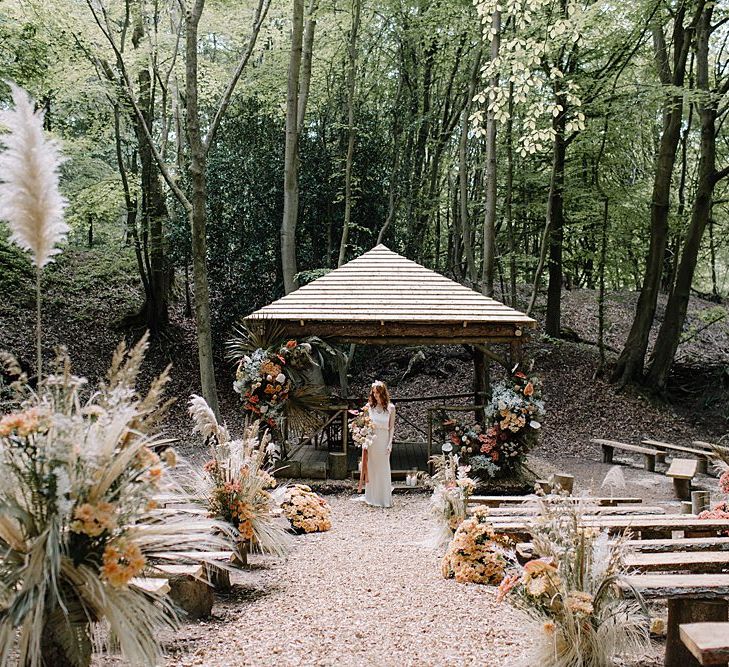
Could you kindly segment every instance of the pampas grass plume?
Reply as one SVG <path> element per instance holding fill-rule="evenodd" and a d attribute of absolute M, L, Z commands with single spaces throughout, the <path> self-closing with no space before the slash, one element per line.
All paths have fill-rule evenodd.
<path fill-rule="evenodd" d="M 43 112 L 34 110 L 33 101 L 27 92 L 13 83 L 8 83 L 11 89 L 15 109 L 0 112 L 0 124 L 9 131 L 0 135 L 0 142 L 5 148 L 0 154 L 0 219 L 8 221 L 11 233 L 11 241 L 32 254 L 32 262 L 39 270 L 52 260 L 52 256 L 60 252 L 57 245 L 65 240 L 69 227 L 62 221 L 66 201 L 59 192 L 59 167 L 62 160 L 55 141 L 46 138 L 43 128 Z"/>

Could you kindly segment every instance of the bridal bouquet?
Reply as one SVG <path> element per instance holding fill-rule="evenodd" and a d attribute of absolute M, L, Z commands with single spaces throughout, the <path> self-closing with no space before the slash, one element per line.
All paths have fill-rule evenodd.
<path fill-rule="evenodd" d="M 227 429 L 219 425 L 214 414 L 202 397 L 193 395 L 189 405 L 189 411 L 195 423 L 195 429 L 210 439 L 212 458 L 205 464 L 200 493 L 207 505 L 210 516 L 231 525 L 237 539 L 238 555 L 241 561 L 246 562 L 245 552 L 249 543 L 256 545 L 264 552 L 282 555 L 287 551 L 290 539 L 285 527 L 278 522 L 279 506 L 284 491 L 276 489 L 276 480 L 266 468 L 267 453 L 270 443 L 269 433 L 259 438 L 259 422 L 254 422 L 245 428 L 242 440 L 231 439 Z"/>
<path fill-rule="evenodd" d="M 506 568 L 510 561 L 508 551 L 513 545 L 509 539 L 494 533 L 486 511 L 476 510 L 475 514 L 460 523 L 442 561 L 442 574 L 444 578 L 452 578 L 461 583 L 498 584 L 504 579 Z"/>
<path fill-rule="evenodd" d="M 281 505 L 284 515 L 290 522 L 293 529 L 300 533 L 323 532 L 331 529 L 331 509 L 327 502 L 306 485 L 296 484 L 287 489 L 284 499 Z"/>
<path fill-rule="evenodd" d="M 368 405 L 361 410 L 350 410 L 350 414 L 354 415 L 354 418 L 348 423 L 352 434 L 352 438 L 356 445 L 362 449 L 366 449 L 374 442 L 375 430 L 369 414 Z"/>

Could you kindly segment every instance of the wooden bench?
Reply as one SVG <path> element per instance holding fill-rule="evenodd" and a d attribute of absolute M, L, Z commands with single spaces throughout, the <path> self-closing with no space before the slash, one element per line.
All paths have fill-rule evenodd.
<path fill-rule="evenodd" d="M 729 551 L 729 537 L 704 537 L 700 538 L 651 539 L 641 540 L 630 540 L 626 541 L 626 546 L 634 550 L 649 553 L 676 552 L 676 551 L 687 552 L 710 551 Z"/>
<path fill-rule="evenodd" d="M 612 507 L 590 506 L 583 508 L 582 512 L 583 516 L 618 516 L 641 515 L 666 515 L 666 510 L 662 507 L 636 505 L 638 506 L 623 505 Z M 521 516 L 531 516 L 539 514 L 542 511 L 540 507 L 533 505 L 517 505 L 508 507 L 487 508 L 488 516 L 499 517 L 499 521 L 506 517 L 514 517 L 515 519 Z"/>
<path fill-rule="evenodd" d="M 675 492 L 678 498 L 685 501 L 691 499 L 691 483 L 697 472 L 698 466 L 698 461 L 694 459 L 688 459 L 674 458 L 671 463 L 666 473 L 667 476 L 672 478 Z"/>
<path fill-rule="evenodd" d="M 697 660 L 700 665 L 727 665 L 729 661 L 729 622 L 706 622 L 704 623 L 692 623 L 680 625 L 680 638 L 685 646 Z"/>
<path fill-rule="evenodd" d="M 613 463 L 613 454 L 615 449 L 642 454 L 644 458 L 644 469 L 654 473 L 656 460 L 660 453 L 659 451 L 642 446 L 628 444 L 616 441 L 603 439 L 591 439 L 591 442 L 601 445 L 603 454 L 603 463 Z"/>
<path fill-rule="evenodd" d="M 630 530 L 638 536 L 665 534 L 672 535 L 676 532 L 691 533 L 701 533 L 701 535 L 722 533 L 729 530 L 729 519 L 701 519 L 691 515 L 641 516 L 637 515 L 622 517 L 587 517 L 580 525 L 604 529 L 612 533 L 618 533 Z M 503 519 L 497 518 L 491 523 L 495 532 L 513 535 L 530 535 L 531 521 L 525 517 L 514 519 Z"/>
<path fill-rule="evenodd" d="M 729 574 L 641 574 L 628 576 L 618 585 L 624 597 L 633 597 L 636 590 L 645 599 L 666 599 L 668 603 L 668 622 L 666 644 L 666 654 L 664 663 L 665 667 L 692 667 L 700 664 L 682 642 L 679 629 L 681 625 L 706 622 L 726 622 L 729 612 L 727 601 L 729 597 Z"/>
<path fill-rule="evenodd" d="M 669 571 L 673 572 L 682 571 L 688 571 L 702 573 L 717 573 L 729 569 L 729 551 L 698 551 L 695 552 L 632 553 L 626 556 L 625 563 L 628 568 L 642 572 Z"/>
<path fill-rule="evenodd" d="M 706 552 L 725 553 L 729 556 L 729 537 L 713 537 L 711 538 L 684 538 L 664 539 L 626 540 L 623 544 L 634 554 L 671 554 L 682 553 L 686 554 Z M 531 542 L 519 542 L 515 548 L 518 556 L 524 560 L 529 560 L 539 555 L 533 552 L 533 546 Z"/>
<path fill-rule="evenodd" d="M 130 580 L 131 585 L 148 593 L 162 597 L 169 593 L 170 589 L 169 583 L 166 579 L 158 578 L 136 577 Z"/>
<path fill-rule="evenodd" d="M 718 450 L 722 452 L 729 453 L 729 446 L 711 443 L 704 441 L 696 440 L 691 443 L 694 447 L 712 452 Z"/>
<path fill-rule="evenodd" d="M 698 465 L 697 472 L 707 475 L 708 469 L 708 465 L 709 459 L 715 458 L 715 454 L 706 450 L 683 446 L 650 439 L 645 439 L 640 442 L 646 446 L 651 447 L 660 451 L 673 451 L 691 455 L 697 458 Z"/>
<path fill-rule="evenodd" d="M 214 595 L 213 590 L 206 577 L 205 568 L 200 564 L 189 565 L 179 564 L 154 564 L 154 568 L 168 585 L 168 594 L 171 600 L 191 618 L 198 619 L 209 617 L 214 603 Z"/>
<path fill-rule="evenodd" d="M 469 498 L 469 503 L 494 507 L 513 504 L 521 504 L 527 502 L 537 502 L 539 498 L 537 495 L 501 496 L 496 496 L 474 495 Z M 602 497 L 580 496 L 571 496 L 567 499 L 572 502 L 583 502 L 592 503 L 602 506 L 610 506 L 626 504 L 641 504 L 643 499 L 635 497 Z"/>

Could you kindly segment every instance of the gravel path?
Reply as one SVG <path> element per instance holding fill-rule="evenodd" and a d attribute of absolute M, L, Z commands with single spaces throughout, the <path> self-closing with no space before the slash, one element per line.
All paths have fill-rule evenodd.
<path fill-rule="evenodd" d="M 170 665 L 229 667 L 240 665 L 419 665 L 445 665 L 513 666 L 522 659 L 529 628 L 526 619 L 507 605 L 495 603 L 495 588 L 446 581 L 440 577 L 439 556 L 420 544 L 431 529 L 427 496 L 395 496 L 395 507 L 387 511 L 369 507 L 348 495 L 329 497 L 333 510 L 333 529 L 326 533 L 298 537 L 293 552 L 283 560 L 253 558 L 258 567 L 243 574 L 231 598 L 215 604 L 215 621 L 186 625 L 170 643 Z"/>

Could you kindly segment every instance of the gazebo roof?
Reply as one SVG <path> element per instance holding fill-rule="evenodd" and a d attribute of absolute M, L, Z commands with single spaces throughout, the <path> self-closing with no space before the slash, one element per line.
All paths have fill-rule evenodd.
<path fill-rule="evenodd" d="M 536 326 L 535 320 L 516 310 L 483 295 L 401 256 L 381 244 L 359 257 L 249 315 L 248 320 L 275 320 L 284 325 L 289 336 L 317 335 L 351 343 L 374 344 L 509 342 L 520 339 L 523 329 Z"/>

